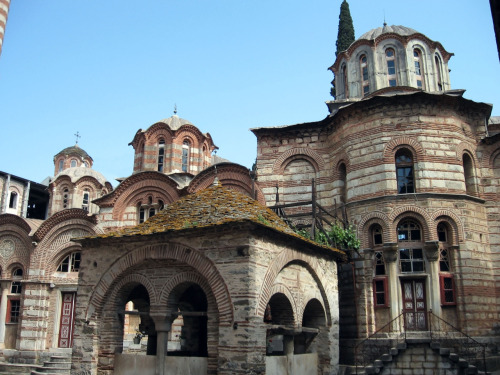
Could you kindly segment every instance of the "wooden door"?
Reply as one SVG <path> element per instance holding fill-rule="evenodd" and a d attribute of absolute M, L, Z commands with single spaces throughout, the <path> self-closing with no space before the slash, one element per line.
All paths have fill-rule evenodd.
<path fill-rule="evenodd" d="M 59 334 L 58 347 L 63 348 L 71 348 L 72 346 L 73 335 L 74 321 L 74 311 L 75 305 L 76 293 L 62 293 L 62 297 L 61 318 L 60 323 Z"/>
<path fill-rule="evenodd" d="M 403 305 L 403 311 L 405 319 L 405 329 L 411 331 L 418 331 L 427 330 L 427 312 L 425 290 L 425 279 L 408 279 L 400 281 L 402 285 Z"/>

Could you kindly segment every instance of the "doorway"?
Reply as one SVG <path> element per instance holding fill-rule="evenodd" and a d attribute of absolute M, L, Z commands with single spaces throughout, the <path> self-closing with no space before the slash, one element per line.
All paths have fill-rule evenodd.
<path fill-rule="evenodd" d="M 427 312 L 425 288 L 425 279 L 405 279 L 401 281 L 403 301 L 403 310 L 405 326 L 405 329 L 409 331 L 423 331 L 427 330 Z"/>
<path fill-rule="evenodd" d="M 71 348 L 72 346 L 73 335 L 74 321 L 74 311 L 75 305 L 76 293 L 62 293 L 62 297 L 61 316 L 58 343 L 58 348 Z"/>

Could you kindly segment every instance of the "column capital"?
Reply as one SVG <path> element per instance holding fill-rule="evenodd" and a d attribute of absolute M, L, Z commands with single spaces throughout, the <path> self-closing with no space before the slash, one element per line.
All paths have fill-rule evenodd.
<path fill-rule="evenodd" d="M 390 243 L 384 243 L 383 245 L 383 249 L 384 261 L 388 263 L 392 263 L 396 261 L 398 257 L 397 256 L 398 245 L 395 241 Z"/>
<path fill-rule="evenodd" d="M 428 261 L 432 261 L 431 262 L 439 260 L 439 242 L 437 241 L 426 241 L 424 247 L 425 253 Z"/>

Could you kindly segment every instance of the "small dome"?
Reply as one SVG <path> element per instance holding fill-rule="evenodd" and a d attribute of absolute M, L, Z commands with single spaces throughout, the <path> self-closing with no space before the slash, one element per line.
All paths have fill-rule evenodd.
<path fill-rule="evenodd" d="M 403 36 L 408 36 L 414 34 L 418 34 L 419 32 L 411 28 L 399 25 L 391 25 L 393 26 L 384 25 L 383 27 L 379 27 L 371 30 L 363 34 L 358 40 L 373 40 L 379 37 L 380 35 L 388 33 L 394 33 Z"/>
<path fill-rule="evenodd" d="M 174 130 L 178 130 L 181 126 L 186 125 L 193 125 L 190 121 L 183 119 L 176 115 L 174 115 L 166 119 L 161 120 L 160 122 L 162 122 L 168 125 L 169 125 L 170 129 L 176 131 Z"/>
<path fill-rule="evenodd" d="M 54 181 L 61 176 L 66 176 L 70 177 L 72 183 L 76 183 L 76 182 L 83 177 L 92 177 L 96 179 L 100 184 L 104 186 L 107 181 L 105 177 L 99 172 L 90 168 L 84 167 L 74 167 L 65 169 L 56 175 L 53 180 Z"/>
<path fill-rule="evenodd" d="M 77 145 L 79 144 L 75 144 L 75 146 L 68 147 L 64 149 L 55 155 L 54 158 L 57 158 L 57 156 L 62 155 L 76 155 L 82 158 L 92 159 L 88 153 L 84 150 Z"/>

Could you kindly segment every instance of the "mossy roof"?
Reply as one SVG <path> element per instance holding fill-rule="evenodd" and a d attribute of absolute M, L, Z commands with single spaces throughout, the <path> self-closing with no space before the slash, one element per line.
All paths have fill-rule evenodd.
<path fill-rule="evenodd" d="M 304 238 L 296 233 L 280 218 L 271 210 L 244 194 L 233 189 L 223 187 L 219 182 L 203 190 L 184 197 L 170 204 L 164 209 L 143 223 L 136 226 L 109 233 L 85 238 L 112 238 L 149 235 L 153 234 L 189 230 L 196 228 L 208 228 L 228 224 L 250 222 L 296 238 L 311 245 L 332 251 L 343 259 L 346 253 L 337 249 L 321 245 L 313 241 Z"/>

